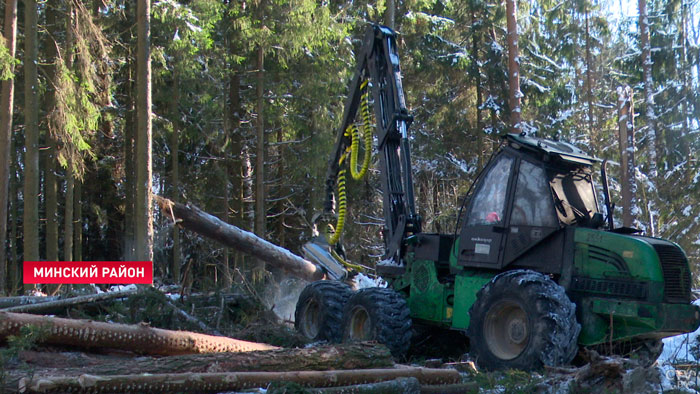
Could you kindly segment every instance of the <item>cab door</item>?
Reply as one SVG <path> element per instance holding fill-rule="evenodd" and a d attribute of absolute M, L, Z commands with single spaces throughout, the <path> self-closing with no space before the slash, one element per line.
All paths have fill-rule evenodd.
<path fill-rule="evenodd" d="M 496 157 L 486 170 L 485 174 L 480 180 L 468 206 L 460 236 L 460 242 L 458 256 L 458 264 L 464 266 L 494 268 L 499 269 L 503 256 L 503 250 L 507 229 L 506 225 L 508 204 L 511 194 L 511 181 L 515 159 L 505 152 Z"/>

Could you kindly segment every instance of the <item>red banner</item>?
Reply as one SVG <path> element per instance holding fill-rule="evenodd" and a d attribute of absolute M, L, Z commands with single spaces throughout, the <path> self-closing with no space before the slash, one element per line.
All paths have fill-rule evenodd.
<path fill-rule="evenodd" d="M 75 262 L 53 261 L 25 261 L 23 267 L 24 284 L 85 284 L 89 283 L 102 284 L 153 284 L 153 264 L 149 261 L 85 261 Z"/>

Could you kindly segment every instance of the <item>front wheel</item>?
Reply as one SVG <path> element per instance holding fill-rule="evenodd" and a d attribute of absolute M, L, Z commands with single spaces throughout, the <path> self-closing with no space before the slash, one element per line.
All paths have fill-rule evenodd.
<path fill-rule="evenodd" d="M 575 316 L 575 305 L 568 298 L 563 288 L 543 274 L 528 270 L 514 270 L 499 274 L 481 289 L 477 295 L 477 300 L 470 309 L 470 325 L 468 331 L 472 353 L 481 367 L 492 370 L 508 368 L 529 370 L 547 366 L 557 366 L 569 363 L 578 351 L 577 341 L 580 328 Z"/>
<path fill-rule="evenodd" d="M 344 305 L 352 293 L 351 289 L 347 284 L 337 281 L 323 280 L 311 283 L 304 288 L 297 302 L 295 314 L 295 327 L 302 335 L 311 340 L 326 340 L 330 342 L 340 342 L 342 333 L 341 321 Z"/>
<path fill-rule="evenodd" d="M 412 327 L 410 311 L 404 298 L 394 290 L 386 288 L 368 288 L 360 290 L 351 296 L 346 304 L 343 315 L 343 342 L 358 341 L 376 341 L 387 346 L 393 355 L 399 357 L 405 355 L 410 345 L 412 332 Z"/>

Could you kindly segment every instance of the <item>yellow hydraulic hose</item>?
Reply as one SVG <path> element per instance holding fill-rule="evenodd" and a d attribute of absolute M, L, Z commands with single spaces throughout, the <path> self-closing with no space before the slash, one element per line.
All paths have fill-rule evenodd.
<path fill-rule="evenodd" d="M 369 89 L 367 89 L 368 82 L 366 79 L 361 85 L 361 90 L 363 90 L 361 103 L 362 129 L 362 137 L 364 140 L 364 155 L 362 165 L 358 172 L 357 167 L 360 134 L 356 125 L 353 124 L 348 126 L 345 132 L 345 136 L 351 138 L 351 144 L 341 156 L 339 160 L 339 167 L 342 167 L 348 155 L 350 156 L 350 171 L 353 179 L 358 180 L 365 176 L 371 160 L 372 140 L 371 114 L 369 108 Z M 338 243 L 344 227 L 347 209 L 347 201 L 345 184 L 346 182 L 346 169 L 342 168 L 338 173 L 337 182 L 338 204 L 338 215 L 335 227 L 329 224 L 328 227 L 330 237 L 327 236 L 329 245 L 334 245 Z M 345 265 L 351 267 L 353 265 L 344 261 L 343 259 L 338 259 Z"/>
<path fill-rule="evenodd" d="M 355 125 L 351 125 L 346 131 L 346 136 L 350 133 L 351 141 L 351 147 L 350 168 L 353 179 L 358 180 L 362 179 L 365 175 L 369 166 L 371 158 L 372 143 L 371 114 L 369 108 L 369 89 L 366 89 L 368 81 L 364 81 L 360 88 L 364 91 L 362 95 L 361 107 L 362 127 L 362 137 L 364 140 L 364 155 L 362 165 L 359 171 L 356 171 L 359 151 L 359 131 Z"/>

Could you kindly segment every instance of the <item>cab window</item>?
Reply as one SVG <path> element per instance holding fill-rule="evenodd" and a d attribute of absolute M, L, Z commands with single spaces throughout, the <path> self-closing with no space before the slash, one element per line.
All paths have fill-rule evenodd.
<path fill-rule="evenodd" d="M 510 223 L 513 225 L 536 226 L 541 227 L 557 227 L 558 223 L 555 214 L 549 183 L 544 170 L 540 167 L 525 160 L 522 160 L 519 168 L 514 200 Z"/>
<path fill-rule="evenodd" d="M 502 155 L 493 166 L 489 170 L 480 185 L 474 196 L 467 222 L 468 225 L 489 225 L 502 224 L 504 219 L 505 204 L 507 195 L 507 186 L 513 162 L 513 159 Z"/>

